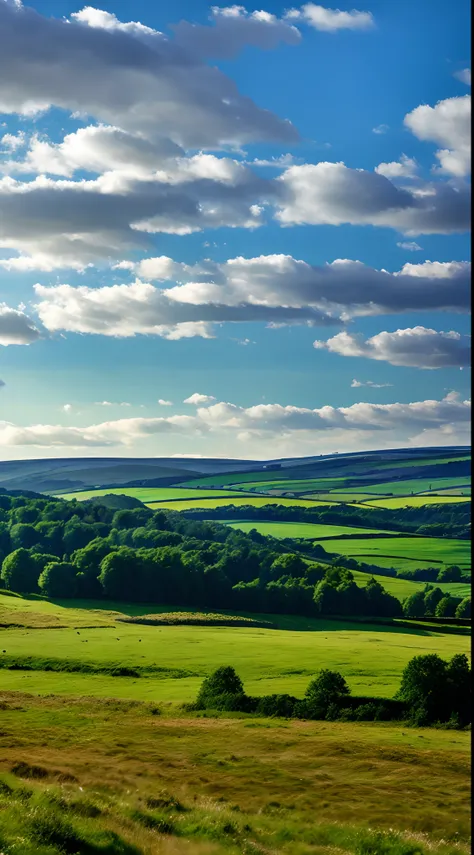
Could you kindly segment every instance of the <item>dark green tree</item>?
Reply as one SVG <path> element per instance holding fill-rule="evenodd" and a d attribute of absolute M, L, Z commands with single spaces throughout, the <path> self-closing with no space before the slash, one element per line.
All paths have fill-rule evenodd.
<path fill-rule="evenodd" d="M 431 585 L 427 585 L 425 588 L 424 595 L 425 615 L 430 616 L 435 615 L 436 608 L 438 604 L 443 598 L 443 594 L 442 590 L 438 587 L 434 587 Z"/>
<path fill-rule="evenodd" d="M 40 533 L 36 531 L 35 527 L 33 525 L 24 523 L 19 523 L 12 526 L 10 530 L 10 536 L 13 549 L 17 549 L 21 548 L 28 549 L 39 543 L 41 539 Z"/>
<path fill-rule="evenodd" d="M 316 719 L 325 719 L 330 707 L 334 705 L 340 707 L 346 697 L 350 694 L 350 690 L 344 678 L 340 673 L 326 669 L 323 669 L 316 678 L 311 681 L 308 686 L 303 701 L 303 708 L 305 713 L 305 717 Z"/>
<path fill-rule="evenodd" d="M 76 594 L 77 589 L 76 574 L 76 569 L 73 564 L 66 562 L 52 562 L 47 564 L 38 579 L 38 585 L 42 592 L 51 598 L 73 598 Z"/>
<path fill-rule="evenodd" d="M 405 702 L 414 721 L 419 724 L 427 724 L 439 721 L 447 721 L 450 715 L 449 684 L 447 664 L 443 659 L 436 654 L 414 656 L 404 669 L 400 687 L 396 697 Z"/>
<path fill-rule="evenodd" d="M 454 617 L 455 615 L 456 609 L 459 601 L 449 595 L 445 595 L 438 603 L 435 610 L 435 617 Z"/>
<path fill-rule="evenodd" d="M 403 613 L 406 618 L 417 618 L 425 616 L 425 595 L 423 591 L 419 590 L 404 600 L 403 605 Z"/>
<path fill-rule="evenodd" d="M 471 597 L 467 597 L 461 601 L 458 605 L 455 612 L 455 618 L 471 618 Z"/>
<path fill-rule="evenodd" d="M 15 550 L 5 557 L 2 564 L 2 578 L 8 589 L 20 593 L 35 593 L 38 589 L 38 583 L 39 569 L 30 551 L 24 548 L 20 548 Z"/>

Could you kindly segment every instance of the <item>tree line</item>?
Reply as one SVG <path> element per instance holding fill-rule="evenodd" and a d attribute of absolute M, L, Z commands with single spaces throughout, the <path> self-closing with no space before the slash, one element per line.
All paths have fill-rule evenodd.
<path fill-rule="evenodd" d="M 259 697 L 251 697 L 245 693 L 242 681 L 231 666 L 221 666 L 203 681 L 195 702 L 187 707 L 196 710 L 236 711 L 278 717 L 336 721 L 373 721 L 404 720 L 413 725 L 424 726 L 435 724 L 448 724 L 452 727 L 465 727 L 471 723 L 471 672 L 467 657 L 460 653 L 447 662 L 436 654 L 414 656 L 404 669 L 398 691 L 393 699 L 353 696 L 345 679 L 339 672 L 323 669 L 309 684 L 303 698 L 299 699 L 289 694 L 276 694 Z"/>

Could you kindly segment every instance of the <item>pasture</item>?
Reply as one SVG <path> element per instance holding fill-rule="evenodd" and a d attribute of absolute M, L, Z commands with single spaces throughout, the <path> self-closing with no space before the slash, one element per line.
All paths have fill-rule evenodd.
<path fill-rule="evenodd" d="M 377 563 L 379 555 L 391 560 L 389 566 L 396 568 L 406 566 L 398 563 L 398 559 L 409 559 L 411 567 L 428 563 L 439 567 L 456 564 L 465 567 L 471 567 L 470 543 L 466 540 L 454 540 L 456 539 L 413 536 L 403 537 L 386 538 L 348 539 L 341 540 L 333 539 L 322 542 L 323 547 L 330 553 L 334 552 L 370 562 Z"/>
<path fill-rule="evenodd" d="M 428 493 L 437 490 L 446 490 L 450 488 L 461 488 L 470 486 L 470 478 L 466 477 L 452 478 L 424 478 L 396 481 L 374 484 L 357 487 L 351 487 L 349 491 L 355 494 L 368 492 L 372 494 L 388 495 L 399 496 L 397 495 L 406 496 L 412 493 Z"/>
<path fill-rule="evenodd" d="M 364 505 L 385 508 L 394 509 L 406 507 L 420 507 L 432 504 L 432 505 L 450 503 L 470 502 L 470 496 L 449 495 L 449 496 L 444 495 L 434 496 L 430 494 L 422 496 L 409 496 L 378 499 L 372 498 L 363 502 Z"/>
<path fill-rule="evenodd" d="M 277 505 L 291 507 L 317 508 L 317 507 L 334 505 L 335 503 L 331 501 L 326 501 L 308 500 L 282 497 L 258 496 L 253 495 L 248 497 L 243 497 L 233 492 L 228 498 L 208 498 L 182 501 L 154 502 L 148 502 L 147 505 L 152 508 L 165 508 L 169 510 L 184 511 L 195 509 L 210 509 L 232 505 L 236 507 L 254 506 L 255 507 L 263 507 L 267 505 Z"/>
<path fill-rule="evenodd" d="M 4 689 L 43 694 L 75 695 L 124 698 L 174 704 L 192 700 L 204 676 L 220 665 L 233 664 L 251 694 L 260 695 L 281 692 L 302 696 L 311 677 L 323 667 L 342 671 L 355 694 L 392 697 L 398 686 L 403 668 L 415 654 L 435 652 L 445 657 L 469 651 L 469 637 L 437 631 L 322 619 L 310 619 L 263 615 L 264 619 L 273 621 L 278 628 L 144 625 L 119 622 L 119 617 L 177 610 L 125 604 L 74 600 L 56 604 L 1 595 L 2 622 L 7 622 L 9 612 L 16 626 L 0 629 L 0 658 L 22 661 L 31 656 L 42 669 L 52 656 L 64 663 L 64 671 L 0 669 L 1 684 Z M 110 669 L 116 667 L 140 668 L 141 676 L 110 676 Z M 82 663 L 105 673 L 85 673 L 75 670 Z M 60 624 L 42 624 L 54 614 Z M 35 607 L 39 613 L 39 625 L 34 624 Z"/>
<path fill-rule="evenodd" d="M 314 539 L 339 537 L 343 535 L 381 534 L 381 529 L 358 528 L 345 526 L 279 521 L 275 522 L 247 521 L 229 522 L 222 519 L 221 523 L 245 532 L 255 529 L 261 534 L 278 538 L 303 538 Z M 392 532 L 383 532 L 390 536 Z"/>
<path fill-rule="evenodd" d="M 61 494 L 58 498 L 69 500 L 75 500 L 82 501 L 99 498 L 103 496 L 112 494 L 129 496 L 137 499 L 145 504 L 173 500 L 184 500 L 196 498 L 197 499 L 220 496 L 224 497 L 236 495 L 234 492 L 225 490 L 197 489 L 174 487 L 121 487 L 117 488 L 109 488 L 79 491 L 70 493 Z"/>
<path fill-rule="evenodd" d="M 425 582 L 407 580 L 400 578 L 390 577 L 374 574 L 373 576 L 388 592 L 402 601 L 417 591 L 425 588 Z M 462 598 L 470 596 L 470 585 L 463 583 L 433 583 L 433 585 L 440 588 L 446 594 L 456 597 Z M 372 574 L 365 573 L 358 571 L 351 571 L 358 586 L 364 587 L 372 577 Z"/>

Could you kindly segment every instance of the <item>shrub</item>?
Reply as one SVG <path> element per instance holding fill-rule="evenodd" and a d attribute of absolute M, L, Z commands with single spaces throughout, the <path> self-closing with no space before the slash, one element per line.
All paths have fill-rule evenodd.
<path fill-rule="evenodd" d="M 289 718 L 293 716 L 295 712 L 295 707 L 298 702 L 296 698 L 287 694 L 274 694 L 261 697 L 257 700 L 256 713 L 269 717 L 276 716 L 276 717 Z"/>
<path fill-rule="evenodd" d="M 194 705 L 195 709 L 211 709 L 231 711 L 248 711 L 251 705 L 251 701 L 245 694 L 241 680 L 232 666 L 221 666 L 208 677 L 203 682 Z"/>
<path fill-rule="evenodd" d="M 301 717 L 313 719 L 322 719 L 326 718 L 332 705 L 341 708 L 343 699 L 351 693 L 345 680 L 340 673 L 325 669 L 323 669 L 318 676 L 318 677 L 311 681 L 306 691 L 303 701 L 298 708 Z"/>
<path fill-rule="evenodd" d="M 455 612 L 455 618 L 471 618 L 471 597 L 467 597 L 461 601 L 458 605 Z"/>

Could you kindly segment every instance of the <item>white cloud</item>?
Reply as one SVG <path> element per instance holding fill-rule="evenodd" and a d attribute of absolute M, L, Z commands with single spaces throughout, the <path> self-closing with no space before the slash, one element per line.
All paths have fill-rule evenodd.
<path fill-rule="evenodd" d="M 23 131 L 19 131 L 17 134 L 13 134 L 7 133 L 2 136 L 0 140 L 0 146 L 3 146 L 7 152 L 13 152 L 22 147 L 26 144 L 26 136 Z"/>
<path fill-rule="evenodd" d="M 354 10 L 350 11 L 341 11 L 338 9 L 331 9 L 310 2 L 302 6 L 301 9 L 292 9 L 287 12 L 287 17 L 291 20 L 301 20 L 318 30 L 328 32 L 336 32 L 342 29 L 363 30 L 371 29 L 375 26 L 375 22 L 372 13 Z"/>
<path fill-rule="evenodd" d="M 420 105 L 405 116 L 404 123 L 418 139 L 437 143 L 444 147 L 435 153 L 440 165 L 439 171 L 459 177 L 467 176 L 470 172 L 471 142 L 470 120 L 471 114 L 471 99 L 469 95 L 441 100 L 433 107 L 426 105 Z"/>
<path fill-rule="evenodd" d="M 172 406 L 173 404 L 173 402 L 168 400 L 163 399 L 159 398 L 161 399 L 158 399 L 158 404 L 162 406 Z"/>
<path fill-rule="evenodd" d="M 103 406 L 107 407 L 112 406 L 124 406 L 128 407 L 133 406 L 128 402 L 112 402 L 105 400 L 103 401 L 99 402 L 95 402 L 93 403 L 97 406 Z"/>
<path fill-rule="evenodd" d="M 216 400 L 214 396 L 204 395 L 206 394 L 201 394 L 196 392 L 184 400 L 183 403 L 188 404 L 195 405 L 197 406 L 201 404 L 207 404 L 212 402 Z"/>
<path fill-rule="evenodd" d="M 445 182 L 438 182 L 412 189 L 396 187 L 386 176 L 360 169 L 350 169 L 343 163 L 322 162 L 289 167 L 276 181 L 281 184 L 281 196 L 276 217 L 282 225 L 310 224 L 315 225 L 336 225 L 347 224 L 389 227 L 410 235 L 469 231 L 470 217 L 470 189 L 467 183 L 456 188 Z"/>
<path fill-rule="evenodd" d="M 321 266 L 314 266 L 288 255 L 277 254 L 252 258 L 237 257 L 218 264 L 208 260 L 192 265 L 182 264 L 165 257 L 150 258 L 137 264 L 138 275 L 180 283 L 162 292 L 167 298 L 184 306 L 231 306 L 237 311 L 246 305 L 248 318 L 258 319 L 278 322 L 278 317 L 271 315 L 280 306 L 282 321 L 291 319 L 291 309 L 295 314 L 293 320 L 306 320 L 314 324 L 320 321 L 311 312 L 331 314 L 336 318 L 342 313 L 346 315 L 378 314 L 425 309 L 441 310 L 449 307 L 461 311 L 468 311 L 470 304 L 470 264 L 466 262 L 425 262 L 419 265 L 405 264 L 401 271 L 393 273 L 368 267 L 359 261 L 339 259 Z"/>
<path fill-rule="evenodd" d="M 372 127 L 372 132 L 378 135 L 381 135 L 387 133 L 390 127 L 386 124 L 381 124 L 377 126 L 373 128 Z"/>
<path fill-rule="evenodd" d="M 469 86 L 471 86 L 471 68 L 465 68 L 455 72 L 454 75 L 458 80 L 464 83 Z"/>
<path fill-rule="evenodd" d="M 326 341 L 314 341 L 314 348 L 323 349 L 348 357 L 362 357 L 387 362 L 393 365 L 429 369 L 456 367 L 466 367 L 470 365 L 471 349 L 470 336 L 453 331 L 445 332 L 419 326 L 413 328 L 399 329 L 393 332 L 384 331 L 364 341 L 363 336 L 359 334 L 350 334 L 344 331 Z"/>
<path fill-rule="evenodd" d="M 0 112 L 30 115 L 55 107 L 89 116 L 133 133 L 142 133 L 149 138 L 165 135 L 180 145 L 187 147 L 217 147 L 230 144 L 241 145 L 253 141 L 288 141 L 297 139 L 297 133 L 290 123 L 259 107 L 249 98 L 241 95 L 233 81 L 216 67 L 203 63 L 196 54 L 139 22 L 122 23 L 115 15 L 88 7 L 66 19 L 43 16 L 33 9 L 2 2 L 0 6 L 0 27 L 3 37 L 0 58 L 0 77 L 3 83 L 0 99 Z"/>
<path fill-rule="evenodd" d="M 418 165 L 415 159 L 409 157 L 404 154 L 402 154 L 399 161 L 385 163 L 381 163 L 375 168 L 375 172 L 388 178 L 412 178 L 416 177 L 418 169 Z"/>
<path fill-rule="evenodd" d="M 389 383 L 377 383 L 373 381 L 367 380 L 369 381 L 360 381 L 354 378 L 351 383 L 351 388 L 355 388 L 368 387 L 379 389 L 380 388 L 386 388 L 393 387 L 393 384 Z"/>
<path fill-rule="evenodd" d="M 67 403 L 62 406 L 62 410 L 66 413 L 70 413 L 72 410 L 73 409 L 71 404 Z"/>
<path fill-rule="evenodd" d="M 20 309 L 14 309 L 8 306 L 4 303 L 0 303 L 0 345 L 6 346 L 11 345 L 28 345 L 36 341 L 40 338 L 40 332 L 37 328 L 32 320 Z"/>
<path fill-rule="evenodd" d="M 453 436 L 464 435 L 470 421 L 470 403 L 451 393 L 441 400 L 429 400 L 407 403 L 374 404 L 360 402 L 347 407 L 322 406 L 319 410 L 279 404 L 258 405 L 246 408 L 230 403 L 220 402 L 205 408 L 198 408 L 194 416 L 171 416 L 167 418 L 141 418 L 121 419 L 83 427 L 41 424 L 26 427 L 0 421 L 0 443 L 1 447 L 16 446 L 56 447 L 69 448 L 124 446 L 128 448 L 143 444 L 157 436 L 177 435 L 181 444 L 187 438 L 208 437 L 212 448 L 220 441 L 220 447 L 229 452 L 240 438 L 247 443 L 255 442 L 261 453 L 265 448 L 268 457 L 268 441 L 272 441 L 272 452 L 283 444 L 295 450 L 315 442 L 320 449 L 323 434 L 329 436 L 326 444 L 341 448 L 351 444 L 350 435 L 358 445 L 393 447 L 393 443 L 408 442 L 420 445 L 419 439 L 426 431 L 446 436 L 444 444 L 453 443 Z"/>
<path fill-rule="evenodd" d="M 296 45 L 302 40 L 299 30 L 285 20 L 278 19 L 276 15 L 262 11 L 247 12 L 244 7 L 235 5 L 230 7 L 220 8 L 215 6 L 211 8 L 211 26 L 198 25 L 183 21 L 172 27 L 176 43 L 192 54 L 201 58 L 226 59 L 234 57 L 247 45 L 265 50 L 274 49 L 281 43 Z"/>
<path fill-rule="evenodd" d="M 412 252 L 413 251 L 422 251 L 422 247 L 414 241 L 403 241 L 401 242 L 397 242 L 397 246 L 402 249 Z"/>

